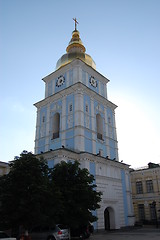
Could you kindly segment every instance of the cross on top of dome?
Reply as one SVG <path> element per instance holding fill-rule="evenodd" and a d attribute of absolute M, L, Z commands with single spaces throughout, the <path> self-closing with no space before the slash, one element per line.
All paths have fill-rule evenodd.
<path fill-rule="evenodd" d="M 73 19 L 75 22 L 75 32 L 77 29 L 77 24 L 79 24 L 76 18 L 73 18 Z"/>

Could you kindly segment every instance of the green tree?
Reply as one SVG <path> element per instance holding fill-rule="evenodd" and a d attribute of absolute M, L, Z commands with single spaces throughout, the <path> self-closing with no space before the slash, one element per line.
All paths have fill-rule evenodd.
<path fill-rule="evenodd" d="M 49 178 L 49 169 L 47 164 L 42 158 L 38 159 L 31 153 L 24 150 L 18 159 L 18 157 L 10 163 L 10 171 L 7 175 L 0 177 L 0 228 L 14 228 L 22 226 L 26 229 L 28 229 L 35 225 L 40 224 L 47 223 L 47 222 L 51 224 L 57 221 L 54 216 L 58 216 L 58 209 L 61 203 L 61 193 L 57 191 L 54 187 L 52 190 Z"/>
<path fill-rule="evenodd" d="M 52 179 L 52 182 L 62 194 L 63 210 L 59 214 L 60 222 L 66 224 L 71 227 L 76 228 L 82 225 L 86 225 L 90 222 L 93 222 L 97 220 L 97 216 L 94 216 L 93 211 L 100 207 L 99 203 L 101 200 L 101 192 L 96 191 L 96 186 L 94 183 L 94 176 L 90 174 L 88 170 L 84 168 L 82 169 L 78 166 L 80 165 L 76 160 L 74 163 L 70 162 L 67 163 L 63 161 L 54 167 L 51 175 Z"/>
<path fill-rule="evenodd" d="M 101 199 L 101 193 L 96 191 L 96 186 L 94 183 L 94 176 L 90 174 L 87 169 L 81 169 L 77 161 L 68 163 L 62 162 L 56 165 L 53 169 L 49 169 L 47 163 L 43 158 L 39 159 L 31 153 L 24 150 L 20 155 L 20 157 L 16 157 L 15 160 L 10 163 L 10 171 L 7 175 L 0 177 L 0 229 L 6 229 L 10 228 L 15 229 L 22 225 L 25 229 L 29 229 L 37 225 L 44 225 L 42 224 L 52 225 L 56 223 L 63 223 L 75 228 L 97 220 L 96 216 L 91 213 L 99 207 L 99 203 Z"/>

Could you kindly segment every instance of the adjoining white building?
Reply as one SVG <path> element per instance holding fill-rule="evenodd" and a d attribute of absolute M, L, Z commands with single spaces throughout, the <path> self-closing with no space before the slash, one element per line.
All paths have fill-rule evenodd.
<path fill-rule="evenodd" d="M 0 161 L 0 176 L 8 174 L 10 169 L 9 164 L 5 162 Z"/>
<path fill-rule="evenodd" d="M 98 221 L 94 223 L 95 229 L 117 229 L 134 225 L 133 207 L 132 202 L 129 166 L 120 162 L 118 158 L 118 151 L 115 118 L 115 110 L 117 106 L 107 99 L 107 84 L 109 80 L 97 71 L 95 63 L 91 57 L 85 53 L 86 50 L 80 38 L 80 34 L 76 28 L 76 19 L 75 22 L 75 29 L 72 33 L 72 37 L 66 50 L 68 52 L 62 56 L 58 61 L 54 72 L 43 78 L 45 85 L 45 98 L 34 105 L 37 109 L 36 137 L 35 140 L 35 154 L 43 156 L 48 162 L 48 166 L 52 167 L 61 161 L 72 161 L 76 160 L 80 162 L 82 168 L 85 167 L 94 175 L 97 186 L 97 190 L 103 193 L 101 204 L 101 208 L 94 212 L 98 217 Z"/>

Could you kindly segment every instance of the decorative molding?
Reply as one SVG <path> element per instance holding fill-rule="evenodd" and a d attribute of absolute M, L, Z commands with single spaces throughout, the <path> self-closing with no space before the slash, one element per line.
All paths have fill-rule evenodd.
<path fill-rule="evenodd" d="M 68 116 L 68 121 L 67 119 L 68 124 L 68 128 L 74 127 L 73 126 L 73 115 L 72 114 Z"/>
<path fill-rule="evenodd" d="M 107 204 L 105 203 L 110 204 L 108 203 L 112 204 L 110 203 L 115 203 L 119 201 L 115 199 L 111 199 L 105 200 L 104 198 L 103 203 Z"/>

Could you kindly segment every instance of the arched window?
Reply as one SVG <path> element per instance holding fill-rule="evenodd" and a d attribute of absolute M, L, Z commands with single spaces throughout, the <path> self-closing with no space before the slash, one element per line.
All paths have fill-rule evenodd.
<path fill-rule="evenodd" d="M 103 140 L 103 120 L 100 114 L 97 114 L 96 117 L 97 131 L 97 138 L 101 140 Z"/>
<path fill-rule="evenodd" d="M 60 124 L 60 114 L 59 113 L 55 113 L 53 117 L 53 138 L 51 139 L 54 139 L 59 138 Z"/>

